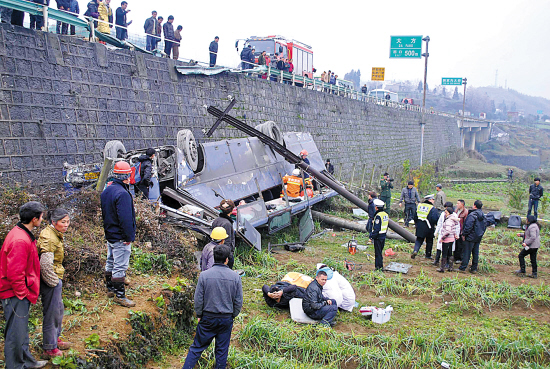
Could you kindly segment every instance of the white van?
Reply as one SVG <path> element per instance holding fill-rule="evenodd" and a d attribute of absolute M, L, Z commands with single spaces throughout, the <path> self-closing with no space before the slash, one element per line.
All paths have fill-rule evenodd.
<path fill-rule="evenodd" d="M 373 89 L 375 90 L 371 90 L 368 94 L 369 96 L 377 98 L 381 100 L 389 100 L 397 102 L 399 102 L 398 95 L 397 93 L 382 89 Z M 386 97 L 389 95 L 389 98 Z"/>

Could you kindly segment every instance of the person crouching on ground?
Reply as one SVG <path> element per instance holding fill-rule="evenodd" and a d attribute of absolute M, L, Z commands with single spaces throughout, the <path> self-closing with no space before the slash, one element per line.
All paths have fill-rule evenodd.
<path fill-rule="evenodd" d="M 37 244 L 41 271 L 40 292 L 43 308 L 43 357 L 49 359 L 58 356 L 64 356 L 60 350 L 66 350 L 70 348 L 70 344 L 61 340 L 60 338 L 64 313 L 64 306 L 62 298 L 62 282 L 64 275 L 64 268 L 62 264 L 64 256 L 63 234 L 67 232 L 70 223 L 70 219 L 68 211 L 62 208 L 58 208 L 48 212 L 47 219 L 50 224 L 41 232 Z"/>
<path fill-rule="evenodd" d="M 386 235 L 389 223 L 389 218 L 388 214 L 384 210 L 385 203 L 379 199 L 375 199 L 373 202 L 376 208 L 376 212 L 374 217 L 373 228 L 369 238 L 373 239 L 375 254 L 375 270 L 379 271 L 383 271 L 383 256 L 382 251 L 385 245 Z"/>
<path fill-rule="evenodd" d="M 235 232 L 233 228 L 233 219 L 230 217 L 235 207 L 234 201 L 225 199 L 220 202 L 220 207 L 221 213 L 218 218 L 213 220 L 212 227 L 223 227 L 225 230 L 228 236 L 225 240 L 224 244 L 231 250 L 228 266 L 231 269 L 233 269 L 234 262 L 235 242 Z"/>
<path fill-rule="evenodd" d="M 328 299 L 324 297 L 322 292 L 327 280 L 327 272 L 319 270 L 314 281 L 310 283 L 306 290 L 302 303 L 302 307 L 306 315 L 312 319 L 316 320 L 320 320 L 320 324 L 330 327 L 332 327 L 336 324 L 333 321 L 337 313 L 338 307 L 334 299 Z"/>
<path fill-rule="evenodd" d="M 217 245 L 223 245 L 228 237 L 226 230 L 222 227 L 215 227 L 211 233 L 211 237 L 212 241 L 204 247 L 201 257 L 201 273 L 209 269 L 214 265 L 215 261 L 214 254 L 214 250 Z"/>
<path fill-rule="evenodd" d="M 203 351 L 208 348 L 215 337 L 215 350 L 216 368 L 226 368 L 227 359 L 234 318 L 238 316 L 242 308 L 243 298 L 241 277 L 227 267 L 229 252 L 229 248 L 224 245 L 217 245 L 213 251 L 215 264 L 212 268 L 204 272 L 200 273 L 194 297 L 194 306 L 198 321 L 194 341 L 190 348 L 182 369 L 193 369 L 200 358 Z"/>
<path fill-rule="evenodd" d="M 29 349 L 29 331 L 28 327 L 30 304 L 36 304 L 39 295 L 40 277 L 40 267 L 35 238 L 31 231 L 41 224 L 45 207 L 34 200 L 23 205 L 19 210 L 20 221 L 6 236 L 0 252 L 0 297 L 5 318 L 4 339 L 4 362 L 6 368 L 41 368 L 47 365 L 48 361 L 36 361 Z"/>
<path fill-rule="evenodd" d="M 452 204 L 445 209 L 445 220 L 442 227 L 441 232 L 442 249 L 441 256 L 441 261 L 440 268 L 436 271 L 443 273 L 447 263 L 447 259 L 450 257 L 448 270 L 451 271 L 453 270 L 453 263 L 452 248 L 453 244 L 459 235 L 459 231 L 457 231 L 457 226 L 459 226 L 459 221 L 458 217 L 454 211 Z"/>
<path fill-rule="evenodd" d="M 540 227 L 535 216 L 529 215 L 527 218 L 527 227 L 524 233 L 518 233 L 517 235 L 523 238 L 522 249 L 518 256 L 519 259 L 520 269 L 516 271 L 517 275 L 524 276 L 526 272 L 525 257 L 529 254 L 533 273 L 527 276 L 531 278 L 537 278 L 537 253 L 540 246 Z"/>

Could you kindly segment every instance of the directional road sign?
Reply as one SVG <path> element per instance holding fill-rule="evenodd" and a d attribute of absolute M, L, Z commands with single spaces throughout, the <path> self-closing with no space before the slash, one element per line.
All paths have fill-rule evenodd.
<path fill-rule="evenodd" d="M 463 79 L 461 78 L 442 78 L 442 85 L 462 85 L 463 83 Z"/>
<path fill-rule="evenodd" d="M 543 110 L 537 110 L 537 114 L 540 115 L 544 114 L 543 113 Z"/>
<path fill-rule="evenodd" d="M 390 47 L 390 58 L 421 58 L 422 50 L 422 36 L 391 36 Z"/>
<path fill-rule="evenodd" d="M 373 67 L 372 69 L 372 73 L 371 80 L 374 81 L 384 81 L 385 73 L 385 68 L 381 67 Z"/>

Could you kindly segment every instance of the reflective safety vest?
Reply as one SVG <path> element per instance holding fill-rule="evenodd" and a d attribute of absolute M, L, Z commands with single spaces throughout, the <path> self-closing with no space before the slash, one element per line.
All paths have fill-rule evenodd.
<path fill-rule="evenodd" d="M 288 185 L 287 186 L 287 193 L 289 197 L 295 198 L 300 196 L 300 193 L 303 182 L 302 178 L 295 176 L 288 176 L 288 175 L 283 177 L 283 183 Z M 283 198 L 284 194 L 284 190 L 281 195 Z"/>
<path fill-rule="evenodd" d="M 429 213 L 433 207 L 433 205 L 425 203 L 419 203 L 417 209 L 417 215 L 418 219 L 428 222 L 427 219 Z"/>
<path fill-rule="evenodd" d="M 380 211 L 375 218 L 375 224 L 381 219 L 381 227 L 379 233 L 379 234 L 383 234 L 387 233 L 387 231 L 389 223 L 389 217 L 387 213 L 383 211 Z M 377 220 L 376 218 L 380 217 Z"/>

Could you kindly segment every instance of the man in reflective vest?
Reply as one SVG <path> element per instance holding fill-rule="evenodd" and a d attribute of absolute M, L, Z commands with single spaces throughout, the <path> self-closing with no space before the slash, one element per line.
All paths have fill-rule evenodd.
<path fill-rule="evenodd" d="M 426 252 L 425 257 L 428 259 L 432 259 L 431 255 L 433 246 L 434 234 L 439 216 L 438 210 L 433 206 L 434 202 L 434 195 L 432 194 L 424 197 L 424 202 L 418 204 L 417 211 L 414 220 L 415 220 L 416 234 L 416 240 L 413 253 L 411 254 L 411 258 L 414 259 L 418 253 L 424 241 L 426 241 Z"/>
<path fill-rule="evenodd" d="M 374 199 L 373 202 L 375 206 L 376 212 L 374 217 L 374 221 L 372 230 L 369 237 L 374 241 L 375 259 L 375 270 L 383 270 L 383 256 L 382 251 L 384 247 L 385 243 L 386 235 L 389 223 L 389 218 L 388 214 L 384 211 L 384 207 L 385 203 L 378 199 Z"/>
<path fill-rule="evenodd" d="M 301 175 L 300 169 L 294 169 L 291 176 L 285 175 L 283 178 L 283 183 L 287 185 L 286 190 L 289 200 L 290 201 L 301 201 L 300 192 L 305 186 L 303 181 Z M 282 195 L 284 197 L 284 190 Z"/>

